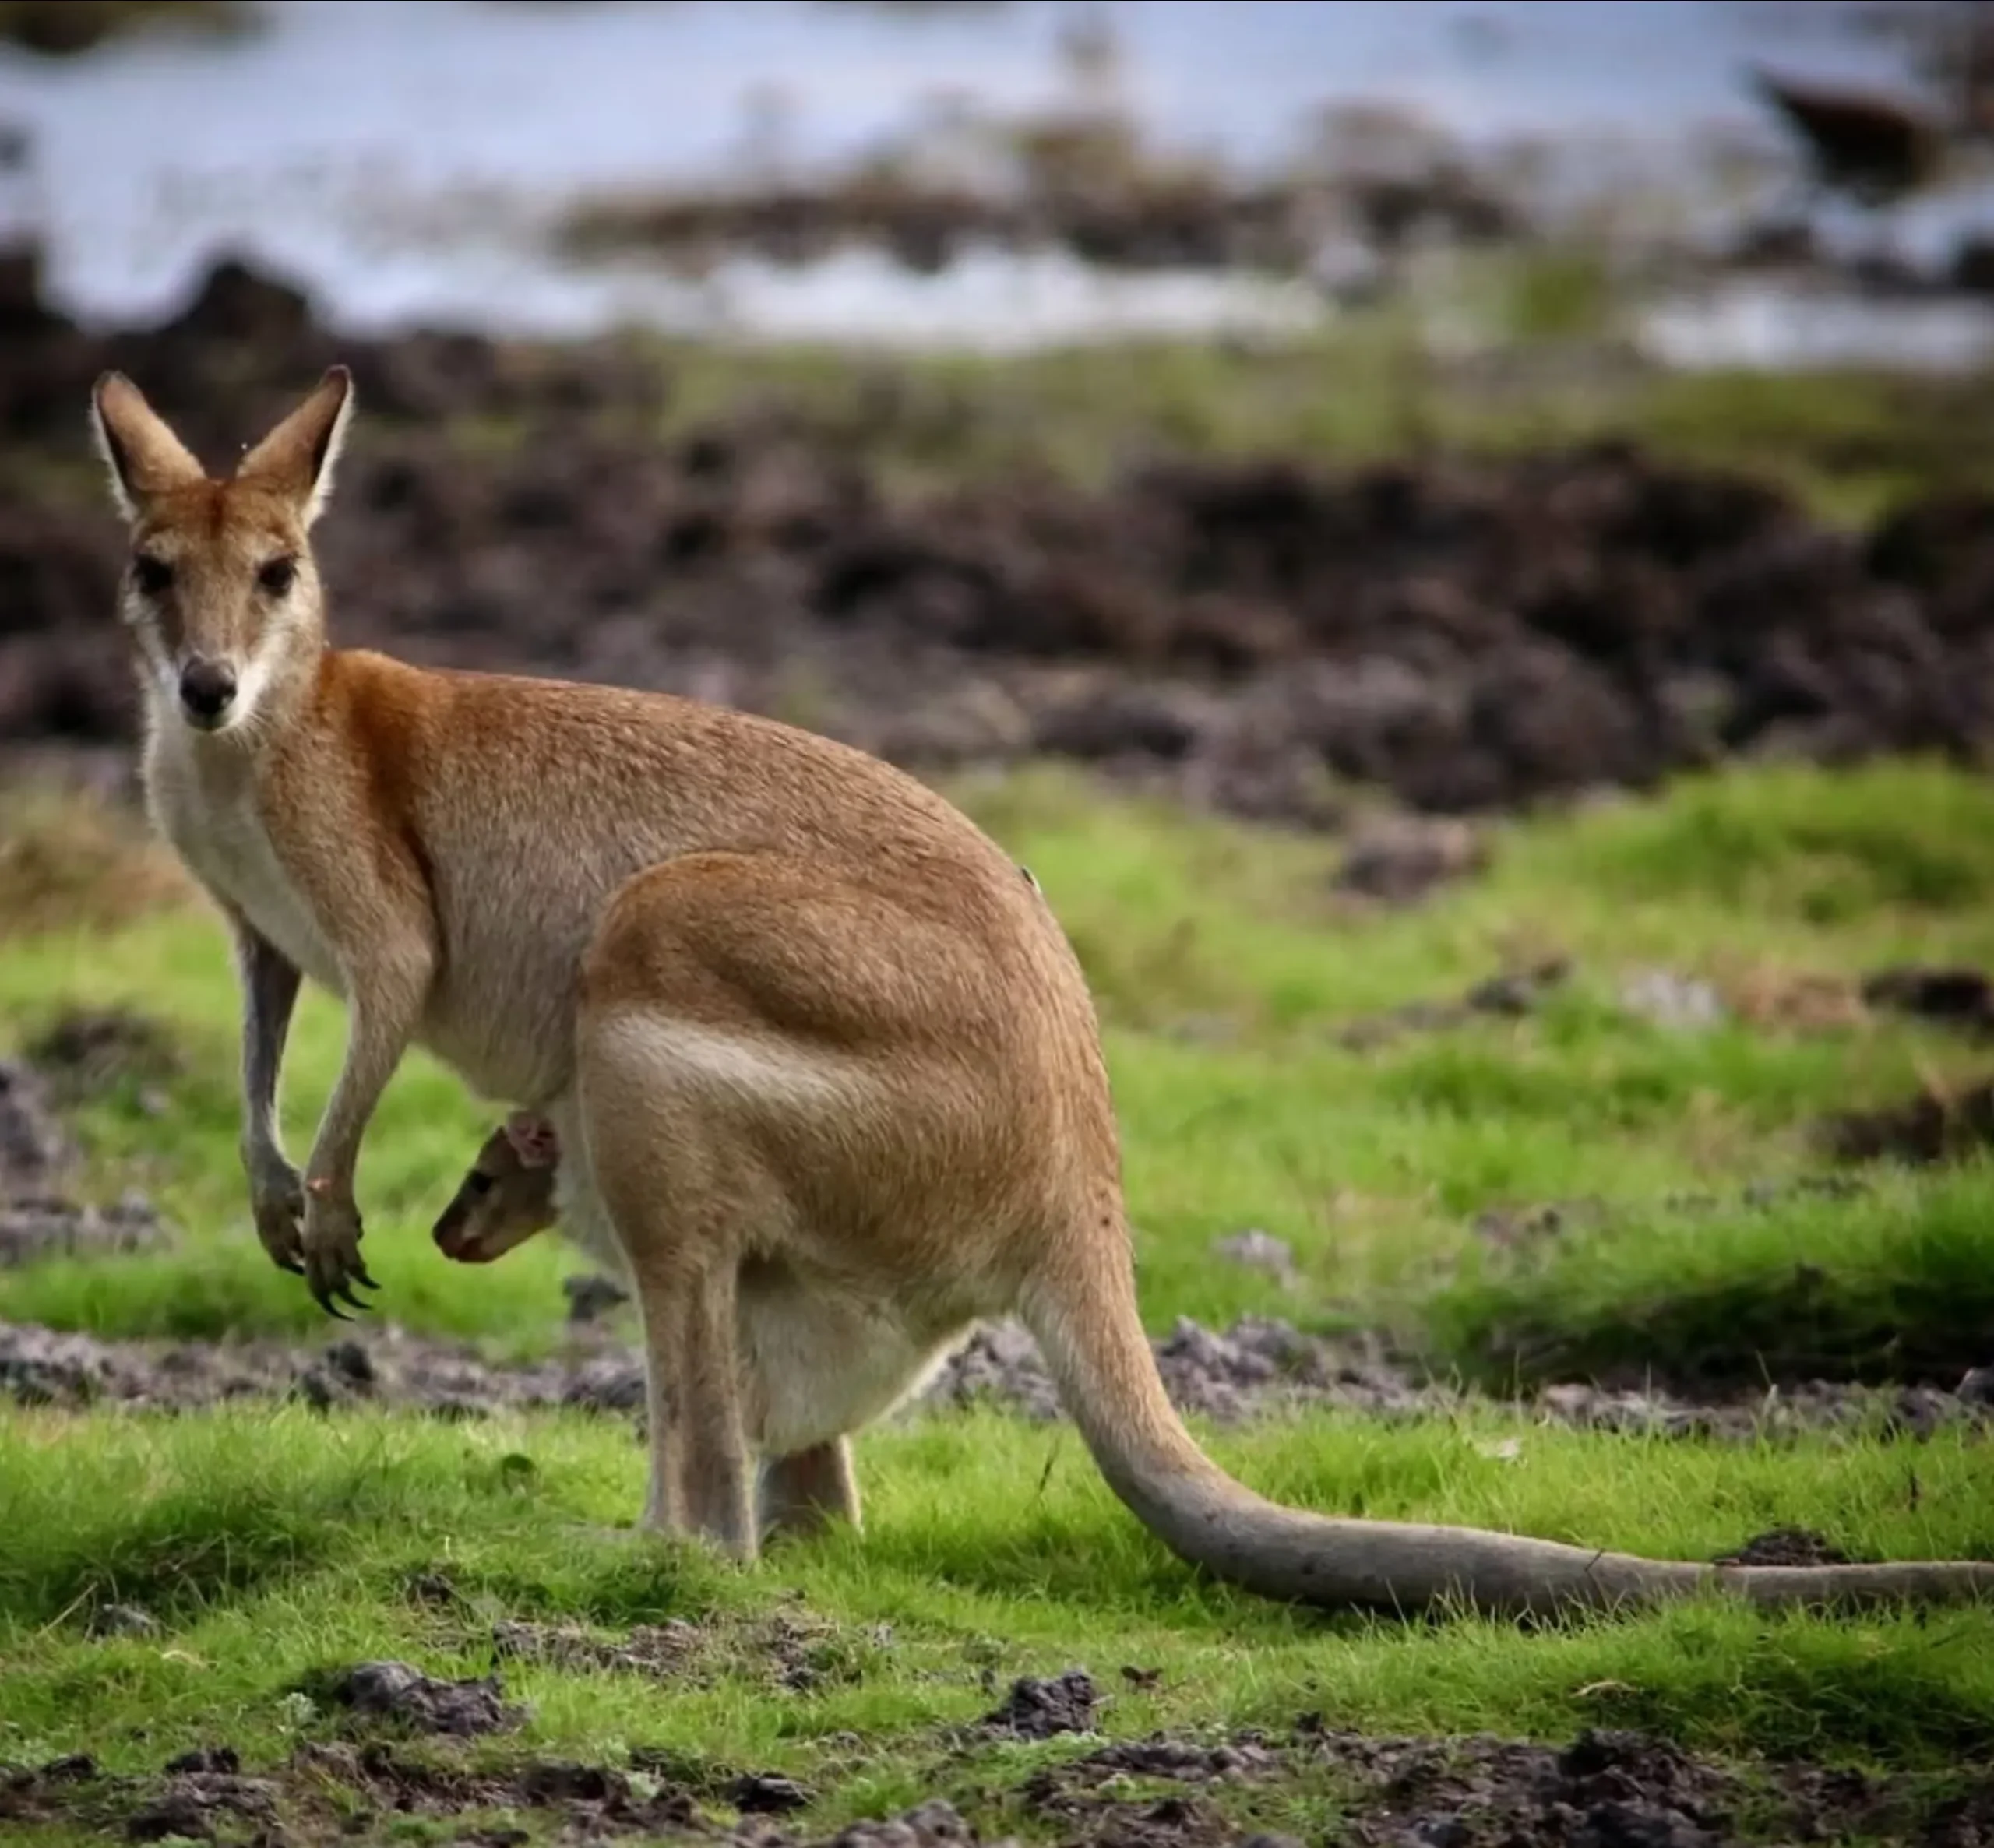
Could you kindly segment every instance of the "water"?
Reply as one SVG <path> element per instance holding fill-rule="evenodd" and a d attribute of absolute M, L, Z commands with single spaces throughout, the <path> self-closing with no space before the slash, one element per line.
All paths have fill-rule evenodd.
<path fill-rule="evenodd" d="M 358 333 L 439 322 L 501 332 L 581 333 L 627 321 L 742 338 L 815 337 L 1010 347 L 1139 331 L 1294 332 L 1333 312 L 1305 288 L 1214 275 L 1103 276 L 1066 258 L 978 253 L 938 277 L 915 277 L 862 252 L 798 271 L 742 259 L 696 283 L 639 262 L 579 269 L 549 254 L 548 227 L 584 190 L 709 181 L 742 171 L 752 98 L 782 93 L 780 158 L 794 171 L 848 158 L 952 89 L 1002 111 L 1041 107 L 1063 92 L 1057 39 L 1076 9 L 1042 0 L 911 16 L 794 0 L 501 5 L 483 0 L 280 0 L 260 33 L 234 41 L 147 34 L 65 63 L 0 55 L 0 121 L 30 131 L 34 164 L 15 202 L 44 227 L 50 286 L 59 306 L 93 323 L 149 319 L 173 312 L 214 255 L 231 249 L 300 282 L 334 326 Z M 1747 58 L 1805 76 L 1904 86 L 1897 48 L 1853 28 L 1847 5 L 1676 0 L 1106 0 L 1124 54 L 1125 94 L 1165 139 L 1248 166 L 1280 160 L 1326 100 L 1382 100 L 1423 111 L 1470 143 L 1521 133 L 1591 141 L 1607 160 L 1667 167 L 1723 130 L 1778 143 L 1740 79 Z M 1681 304 L 1661 343 L 1695 364 Z M 1957 206 L 1926 216 L 1928 242 L 1957 234 Z"/>

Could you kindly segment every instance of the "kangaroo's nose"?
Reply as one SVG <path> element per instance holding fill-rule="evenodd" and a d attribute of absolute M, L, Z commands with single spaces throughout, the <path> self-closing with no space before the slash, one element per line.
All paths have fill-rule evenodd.
<path fill-rule="evenodd" d="M 238 682 L 234 670 L 224 663 L 196 656 L 184 665 L 179 681 L 180 697 L 188 714 L 198 725 L 212 726 L 224 714 L 236 695 Z"/>

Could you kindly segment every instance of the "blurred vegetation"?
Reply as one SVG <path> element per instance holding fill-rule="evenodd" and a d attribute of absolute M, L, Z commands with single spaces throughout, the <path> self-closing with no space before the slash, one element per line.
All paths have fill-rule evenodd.
<path fill-rule="evenodd" d="M 0 41 L 53 58 L 83 53 L 109 40 L 138 30 L 162 26 L 212 33 L 238 33 L 255 28 L 259 11 L 251 0 L 0 0 Z"/>

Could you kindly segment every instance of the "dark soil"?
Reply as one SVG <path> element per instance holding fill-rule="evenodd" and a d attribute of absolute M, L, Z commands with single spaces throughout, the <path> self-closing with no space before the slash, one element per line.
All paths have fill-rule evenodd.
<path fill-rule="evenodd" d="M 1921 1167 L 1966 1160 L 1994 1144 L 1994 1080 L 1983 1080 L 1960 1089 L 1942 1091 L 1929 1086 L 1898 1104 L 1830 1114 L 1816 1126 L 1816 1139 L 1827 1153 L 1839 1160 L 1851 1162 L 1891 1161 Z"/>
<path fill-rule="evenodd" d="M 1994 1142 L 1994 1080 L 1985 1080 L 1944 1091 L 1930 1085 L 1897 1104 L 1830 1114 L 1815 1126 L 1816 1140 L 1833 1157 L 1851 1163 L 1890 1161 L 1922 1166 L 1968 1159 Z M 1972 967 L 1908 965 L 1875 970 L 1862 983 L 1862 998 L 1868 1006 L 1925 1020 L 1977 1043 L 1994 1040 L 1994 977 Z"/>
<path fill-rule="evenodd" d="M 364 1720 L 391 1721 L 414 1732 L 467 1737 L 511 1729 L 524 1717 L 523 1709 L 504 1702 L 498 1675 L 459 1681 L 438 1681 L 404 1662 L 379 1661 L 358 1664 L 329 1678 L 324 1686 L 306 1690 Z"/>
<path fill-rule="evenodd" d="M 1782 1527 L 1756 1536 L 1734 1552 L 1720 1556 L 1717 1563 L 1729 1565 L 1812 1567 L 1850 1563 L 1850 1557 L 1812 1529 Z"/>
<path fill-rule="evenodd" d="M 102 1096 L 127 1082 L 143 1088 L 163 1085 L 183 1073 L 184 1061 L 171 1029 L 145 1015 L 125 1008 L 69 1009 L 59 1014 L 23 1048 L 26 1061 L 47 1086 L 51 1100 L 61 1107 Z"/>
<path fill-rule="evenodd" d="M 981 1721 L 985 1729 L 1023 1738 L 1045 1739 L 1069 1733 L 1086 1733 L 1094 1730 L 1097 1694 L 1093 1681 L 1083 1669 L 1073 1668 L 1049 1681 L 1023 1677 L 1015 1681 L 1003 1702 Z"/>
<path fill-rule="evenodd" d="M 1876 970 L 1864 979 L 1861 987 L 1862 998 L 1869 1005 L 1932 1021 L 1975 1039 L 1994 1037 L 1994 981 L 1983 971 L 1974 968 L 1903 966 Z"/>
<path fill-rule="evenodd" d="M 28 1063 L 12 1060 L 0 1061 L 0 1199 L 44 1188 L 62 1174 L 73 1159 L 73 1152 L 52 1111 L 48 1086 L 41 1073 Z"/>
<path fill-rule="evenodd" d="M 501 1407 L 578 1406 L 640 1420 L 643 1394 L 640 1359 L 601 1328 L 584 1331 L 562 1356 L 520 1365 L 491 1365 L 467 1347 L 388 1327 L 324 1346 L 121 1341 L 0 1322 L 0 1394 L 31 1404 L 176 1408 L 212 1405 L 239 1397 L 294 1395 L 322 1409 L 369 1403 L 412 1406 L 445 1417 L 476 1417 Z M 1185 1412 L 1228 1421 L 1325 1405 L 1384 1418 L 1413 1419 L 1490 1401 L 1432 1378 L 1413 1360 L 1367 1338 L 1323 1339 L 1270 1318 L 1246 1317 L 1222 1333 L 1184 1318 L 1152 1346 L 1171 1399 Z M 1762 1385 L 1721 1384 L 1704 1392 L 1687 1382 L 1683 1392 L 1577 1382 L 1545 1384 L 1521 1403 L 1531 1416 L 1582 1428 L 1756 1441 L 1781 1431 L 1872 1423 L 1912 1439 L 1962 1422 L 1978 1428 L 1994 1420 L 1994 1396 L 1923 1385 L 1869 1386 L 1802 1378 L 1770 1395 Z M 908 1412 L 912 1417 L 981 1402 L 1046 1421 L 1061 1417 L 1055 1389 L 1031 1338 L 1020 1324 L 1002 1322 L 980 1329 Z"/>
<path fill-rule="evenodd" d="M 1470 825 L 1457 819 L 1393 815 L 1365 821 L 1354 828 L 1335 880 L 1337 889 L 1392 903 L 1408 903 L 1424 896 L 1432 889 L 1481 870 L 1487 862 L 1487 845 Z"/>
<path fill-rule="evenodd" d="M 1216 1743 L 1165 1737 L 1119 1742 L 1029 1773 L 1012 1797 L 1042 1829 L 1076 1848 L 1245 1844 L 1245 1848 L 1288 1848 L 1241 1819 L 1298 1780 L 1339 1798 L 1340 1841 L 1432 1848 L 1504 1848 L 1523 1842 L 1579 1848 L 1695 1848 L 1744 1839 L 1796 1841 L 1848 1839 L 1971 1848 L 1994 1841 L 1994 1786 L 1983 1770 L 1869 1776 L 1780 1762 L 1745 1767 L 1717 1762 L 1635 1731 L 1588 1730 L 1562 1748 L 1478 1736 L 1458 1739 L 1369 1737 L 1332 1730 L 1307 1715 L 1284 1735 L 1252 1730 Z M 408 1755 L 391 1739 L 299 1745 L 287 1763 L 248 1774 L 226 1745 L 181 1755 L 155 1776 L 113 1776 L 80 1755 L 0 1776 L 0 1822 L 83 1822 L 132 1839 L 246 1838 L 273 1843 L 386 1839 L 428 1821 L 476 1829 L 459 1840 L 520 1841 L 505 1825 L 508 1815 L 558 1814 L 565 1839 L 692 1836 L 755 1848 L 974 1848 L 981 1836 L 951 1803 L 935 1797 L 896 1817 L 857 1822 L 833 1838 L 809 1825 L 812 1793 L 788 1778 L 764 1772 L 687 1782 L 673 1755 L 633 1749 L 629 1770 L 574 1761 L 531 1759 L 481 1772 Z"/>
<path fill-rule="evenodd" d="M 540 671 L 690 692 L 795 718 L 920 769 L 1060 754 L 1165 783 L 1235 811 L 1323 822 L 1324 773 L 1383 787 L 1418 808 L 1466 813 L 1608 783 L 1634 787 L 1732 753 L 1784 751 L 1840 761 L 1886 749 L 1969 752 L 1994 721 L 1994 519 L 1957 499 L 1915 505 L 1865 537 L 1827 531 L 1774 488 L 1669 466 L 1612 445 L 1497 463 L 1436 458 L 1336 473 L 1284 461 L 1148 459 L 1097 493 L 1027 479 L 897 498 L 863 463 L 869 442 L 925 410 L 886 378 L 859 421 L 746 406 L 667 445 L 654 435 L 676 383 L 670 364 L 612 343 L 548 349 L 430 333 L 382 343 L 334 339 L 301 297 L 240 267 L 221 266 L 185 314 L 163 328 L 97 336 L 42 306 L 31 261 L 0 270 L 0 427 L 8 432 L 9 484 L 0 513 L 0 744 L 104 750 L 132 741 L 134 697 L 112 618 L 122 546 L 83 438 L 83 406 L 100 368 L 125 369 L 217 466 L 294 402 L 330 360 L 353 364 L 364 409 L 322 539 L 339 638 L 438 664 Z M 1464 847 L 1357 858 L 1352 883 L 1399 890 Z"/>
<path fill-rule="evenodd" d="M 135 1192 L 104 1207 L 81 1203 L 59 1196 L 26 1196 L 0 1200 L 0 1268 L 54 1256 L 129 1252 L 160 1248 L 174 1243 L 175 1234 L 146 1196 Z"/>
<path fill-rule="evenodd" d="M 1444 1030 L 1465 1025 L 1480 1017 L 1517 1018 L 1533 1013 L 1566 983 L 1571 970 L 1565 958 L 1550 959 L 1484 980 L 1457 999 L 1436 1002 L 1418 1002 L 1347 1023 L 1336 1032 L 1338 1042 L 1353 1049 L 1369 1049 L 1407 1033 Z"/>
<path fill-rule="evenodd" d="M 60 1191 L 75 1165 L 76 1151 L 58 1120 L 54 1106 L 74 1101 L 83 1066 L 67 1056 L 96 1037 L 90 1023 L 77 1016 L 58 1023 L 28 1061 L 0 1061 L 0 1269 L 55 1255 L 126 1251 L 155 1248 L 170 1243 L 174 1234 L 143 1194 L 131 1191 L 114 1202 L 100 1206 L 79 1201 Z"/>

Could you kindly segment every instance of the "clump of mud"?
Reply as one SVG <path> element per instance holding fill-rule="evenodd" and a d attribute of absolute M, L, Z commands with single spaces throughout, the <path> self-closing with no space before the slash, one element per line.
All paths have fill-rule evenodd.
<path fill-rule="evenodd" d="M 1734 1551 L 1719 1556 L 1715 1562 L 1722 1565 L 1809 1568 L 1851 1563 L 1851 1558 L 1817 1532 L 1803 1528 L 1788 1527 L 1771 1529 L 1756 1536 Z"/>
<path fill-rule="evenodd" d="M 1005 1699 L 980 1722 L 985 1728 L 1026 1738 L 1045 1739 L 1069 1733 L 1085 1733 L 1094 1730 L 1097 1693 L 1092 1679 L 1083 1669 L 1073 1668 L 1049 1681 L 1023 1677 L 1014 1681 Z"/>
<path fill-rule="evenodd" d="M 504 1702 L 498 1675 L 458 1681 L 439 1681 L 406 1663 L 385 1660 L 361 1663 L 325 1678 L 316 1690 L 326 1701 L 363 1720 L 392 1722 L 413 1732 L 464 1737 L 509 1730 L 520 1724 L 526 1710 Z"/>
<path fill-rule="evenodd" d="M 1856 1163 L 1893 1161 L 1917 1167 L 1965 1160 L 1994 1144 L 1994 1080 L 1984 1080 L 1953 1090 L 1929 1085 L 1907 1100 L 1894 1104 L 1829 1114 L 1816 1128 L 1816 1138 L 1825 1152 L 1837 1160 Z"/>

